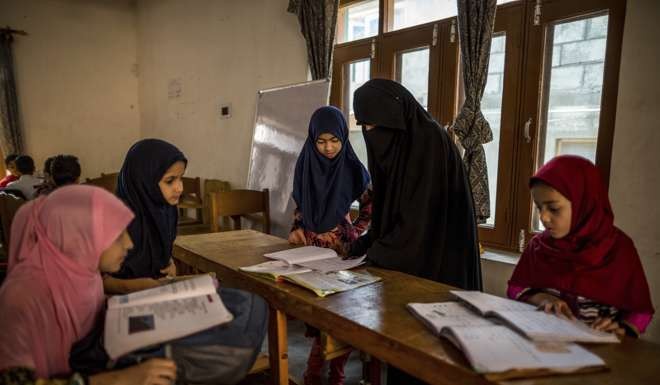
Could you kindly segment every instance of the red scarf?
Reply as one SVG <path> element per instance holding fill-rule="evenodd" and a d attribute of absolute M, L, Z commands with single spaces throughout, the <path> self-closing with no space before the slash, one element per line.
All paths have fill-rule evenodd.
<path fill-rule="evenodd" d="M 530 186 L 540 181 L 555 189 L 570 201 L 572 210 L 571 227 L 569 234 L 560 239 L 553 239 L 547 230 L 541 233 L 531 240 L 520 259 L 509 283 L 517 286 L 536 288 L 552 288 L 562 292 L 580 296 L 627 311 L 650 313 L 654 312 L 643 268 L 632 240 L 613 225 L 613 215 L 605 185 L 597 168 L 589 161 L 581 157 L 566 155 L 555 158 L 542 167 L 530 180 Z"/>

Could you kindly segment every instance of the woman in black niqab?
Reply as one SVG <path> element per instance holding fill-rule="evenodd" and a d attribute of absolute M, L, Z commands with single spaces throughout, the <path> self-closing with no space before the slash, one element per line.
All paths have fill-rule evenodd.
<path fill-rule="evenodd" d="M 371 230 L 357 242 L 351 251 L 351 255 L 359 255 L 366 250 L 368 259 L 378 266 L 433 280 L 464 289 L 481 290 L 482 286 L 476 223 L 474 215 L 472 197 L 463 164 L 457 149 L 445 129 L 435 122 L 408 90 L 398 83 L 383 79 L 372 79 L 356 90 L 354 96 L 354 110 L 356 119 L 362 126 L 367 149 L 369 171 L 372 178 L 374 197 Z"/>

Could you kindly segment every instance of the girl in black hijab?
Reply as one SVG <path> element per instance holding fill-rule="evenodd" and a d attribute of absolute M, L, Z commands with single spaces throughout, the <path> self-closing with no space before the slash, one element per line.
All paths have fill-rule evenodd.
<path fill-rule="evenodd" d="M 464 289 L 481 290 L 482 284 L 476 225 L 471 194 L 462 161 L 457 149 L 444 128 L 435 122 L 408 90 L 398 83 L 383 79 L 371 79 L 354 92 L 354 111 L 357 122 L 362 125 L 367 149 L 369 170 L 372 180 L 374 197 L 371 230 L 354 244 L 350 254 L 356 256 L 367 254 L 369 261 L 377 266 L 433 280 Z M 390 366 L 388 384 L 414 384 L 417 380 Z"/>
<path fill-rule="evenodd" d="M 128 253 L 120 271 L 103 281 L 107 293 L 126 293 L 159 285 L 158 279 L 163 277 L 177 275 L 172 259 L 172 249 L 175 238 L 178 218 L 177 204 L 183 190 L 182 177 L 188 162 L 183 153 L 170 143 L 157 139 L 145 139 L 134 144 L 128 152 L 118 177 L 117 194 L 135 214 L 135 218 L 127 228 L 135 247 Z"/>

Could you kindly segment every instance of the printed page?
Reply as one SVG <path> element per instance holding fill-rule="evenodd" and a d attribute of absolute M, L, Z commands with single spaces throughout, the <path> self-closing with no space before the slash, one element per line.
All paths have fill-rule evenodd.
<path fill-rule="evenodd" d="M 482 315 L 488 316 L 488 313 L 500 310 L 513 311 L 537 311 L 535 306 L 525 303 L 477 291 L 450 291 L 453 295 L 477 309 Z"/>
<path fill-rule="evenodd" d="M 412 313 L 429 327 L 438 335 L 444 327 L 453 326 L 459 326 L 463 327 L 472 326 L 483 326 L 494 325 L 494 323 L 471 310 L 459 302 L 442 302 L 438 303 L 409 303 L 407 306 Z"/>
<path fill-rule="evenodd" d="M 529 337 L 531 339 L 535 341 L 555 341 L 593 343 L 620 343 L 619 339 L 613 334 L 594 330 L 582 322 L 577 320 L 570 320 L 540 311 L 525 311 L 521 312 L 517 311 L 497 311 L 496 314 Z"/>
<path fill-rule="evenodd" d="M 193 297 L 216 292 L 215 284 L 211 275 L 203 274 L 187 280 L 184 280 L 161 286 L 125 295 L 112 296 L 108 300 L 108 308 L 113 308 L 140 305 L 142 304 L 160 302 L 159 301 Z"/>
<path fill-rule="evenodd" d="M 285 279 L 293 282 L 314 291 L 318 295 L 322 297 L 334 293 L 353 289 L 376 282 L 381 280 L 381 278 L 367 274 L 363 274 L 346 271 L 342 271 L 325 274 L 315 271 L 307 273 L 285 276 Z"/>
<path fill-rule="evenodd" d="M 309 272 L 313 270 L 295 265 L 291 265 L 284 261 L 278 260 L 269 261 L 255 265 L 244 267 L 239 268 L 239 270 L 252 273 L 263 274 L 270 275 L 276 278 L 280 276 L 292 274 L 299 274 Z"/>
<path fill-rule="evenodd" d="M 337 257 L 335 250 L 313 246 L 306 246 L 304 247 L 285 250 L 273 253 L 264 254 L 264 256 L 270 259 L 281 260 L 291 264 L 297 264 L 324 259 Z"/>
<path fill-rule="evenodd" d="M 601 366 L 605 365 L 604 361 L 597 356 L 576 344 L 568 343 L 564 344 L 556 343 L 549 343 L 535 344 L 504 326 L 492 326 L 488 327 L 451 327 L 444 330 L 450 332 L 457 341 L 475 370 L 480 373 L 496 373 L 510 370 L 549 369 L 559 372 L 571 372 L 586 367 Z"/>
<path fill-rule="evenodd" d="M 109 309 L 107 313 L 104 333 L 106 350 L 111 358 L 115 359 L 125 354 L 138 349 L 189 335 L 205 329 L 231 321 L 234 317 L 226 308 L 217 293 L 200 296 L 174 300 L 157 303 Z"/>
<path fill-rule="evenodd" d="M 298 263 L 299 266 L 301 266 L 324 273 L 335 272 L 343 270 L 349 270 L 364 264 L 364 260 L 367 258 L 364 256 L 356 259 L 350 259 L 344 260 L 340 257 L 324 259 Z"/>

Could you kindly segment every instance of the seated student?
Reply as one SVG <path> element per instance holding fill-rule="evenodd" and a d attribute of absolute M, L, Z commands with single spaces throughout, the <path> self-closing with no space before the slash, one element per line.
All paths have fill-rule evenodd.
<path fill-rule="evenodd" d="M 131 242 L 125 230 L 133 215 L 121 201 L 101 189 L 84 186 L 77 186 L 26 204 L 18 212 L 13 223 L 8 275 L 0 291 L 0 383 L 13 384 L 34 384 L 39 379 L 48 379 L 56 375 L 70 377 L 69 354 L 72 345 L 90 331 L 104 303 L 103 287 L 99 271 L 114 271 L 118 269 Z M 175 379 L 176 365 L 167 359 L 155 359 L 128 369 L 96 375 L 88 379 L 94 384 L 124 383 L 129 384 L 161 384 L 160 378 Z M 139 380 L 152 377 L 151 381 Z"/>
<path fill-rule="evenodd" d="M 125 293 L 157 286 L 161 283 L 159 279 L 168 276 L 176 276 L 176 270 L 172 258 L 172 250 L 177 230 L 178 214 L 177 205 L 183 190 L 182 179 L 187 163 L 184 154 L 171 144 L 158 139 L 147 139 L 136 142 L 129 150 L 118 177 L 117 194 L 136 215 L 128 230 L 135 246 L 129 253 L 120 271 L 104 279 L 106 293 Z"/>
<path fill-rule="evenodd" d="M 554 158 L 538 170 L 529 183 L 534 201 L 545 230 L 530 240 L 516 267 L 510 280 L 507 293 L 509 297 L 543 307 L 545 311 L 582 320 L 595 329 L 616 333 L 636 336 L 644 332 L 654 313 L 648 286 L 640 259 L 631 239 L 613 224 L 613 215 L 606 188 L 598 170 L 589 160 L 576 156 L 565 155 Z"/>
<path fill-rule="evenodd" d="M 8 173 L 5 177 L 0 180 L 0 188 L 4 188 L 10 183 L 14 181 L 18 180 L 18 178 L 16 170 L 15 161 L 18 155 L 14 154 L 10 154 L 5 159 L 5 166 Z"/>
<path fill-rule="evenodd" d="M 54 183 L 52 179 L 51 172 L 51 166 L 55 156 L 51 156 L 46 159 L 44 163 L 44 167 L 42 171 L 42 175 L 43 181 L 41 184 L 36 187 L 35 195 L 37 196 L 46 195 L 54 190 Z"/>
<path fill-rule="evenodd" d="M 64 381 L 47 380 L 55 376 L 70 376 L 69 383 L 100 385 L 165 385 L 174 383 L 175 377 L 180 376 L 182 383 L 200 383 L 203 378 L 209 383 L 232 384 L 241 380 L 254 362 L 265 334 L 267 307 L 262 299 L 239 290 L 222 288 L 218 292 L 234 319 L 229 323 L 169 343 L 174 361 L 162 358 L 166 349 L 162 346 L 132 353 L 121 358 L 116 364 L 128 368 L 106 372 L 109 362 L 107 356 L 93 372 L 102 371 L 85 379 L 79 374 L 73 374 L 71 367 L 77 365 L 72 354 L 72 347 L 103 321 L 104 296 L 101 272 L 117 272 L 132 242 L 125 228 L 134 216 L 120 200 L 105 190 L 90 186 L 66 186 L 46 196 L 24 205 L 17 214 L 12 227 L 12 234 L 21 234 L 12 239 L 9 264 L 9 275 L 0 292 L 0 384 L 60 384 Z M 91 357 L 84 357 L 87 365 Z M 149 358 L 145 363 L 135 364 Z"/>
<path fill-rule="evenodd" d="M 36 193 L 36 187 L 42 183 L 42 179 L 34 176 L 35 167 L 33 159 L 27 155 L 20 155 L 15 160 L 17 175 L 20 177 L 16 181 L 9 183 L 5 188 L 9 190 L 19 190 L 27 200 L 33 199 Z"/>
<path fill-rule="evenodd" d="M 371 79 L 354 92 L 354 111 L 357 122 L 362 125 L 368 156 L 369 173 L 372 179 L 374 197 L 372 222 L 369 231 L 353 244 L 350 256 L 362 256 L 366 251 L 368 262 L 380 267 L 395 270 L 469 290 L 480 290 L 482 286 L 476 223 L 470 190 L 462 160 L 455 145 L 444 128 L 436 122 L 405 87 L 394 81 L 383 79 Z M 388 384 L 416 384 L 420 381 L 390 365 L 388 369 Z"/>
<path fill-rule="evenodd" d="M 367 187 L 369 183 L 369 174 L 356 155 L 348 139 L 348 127 L 341 111 L 334 107 L 322 107 L 312 114 L 309 126 L 309 133 L 296 165 L 294 180 L 293 197 L 297 205 L 292 229 L 289 236 L 289 243 L 311 245 L 334 249 L 339 255 L 346 255 L 352 242 L 356 240 L 368 227 L 371 215 L 371 194 Z M 323 363 L 319 331 L 308 326 L 307 337 L 314 337 L 303 382 L 308 385 L 321 383 L 321 371 Z M 329 385 L 339 385 L 344 383 L 344 366 L 349 357 L 349 353 L 331 360 Z M 351 221 L 349 213 L 351 204 L 358 199 L 360 203 L 360 214 L 356 221 Z"/>

